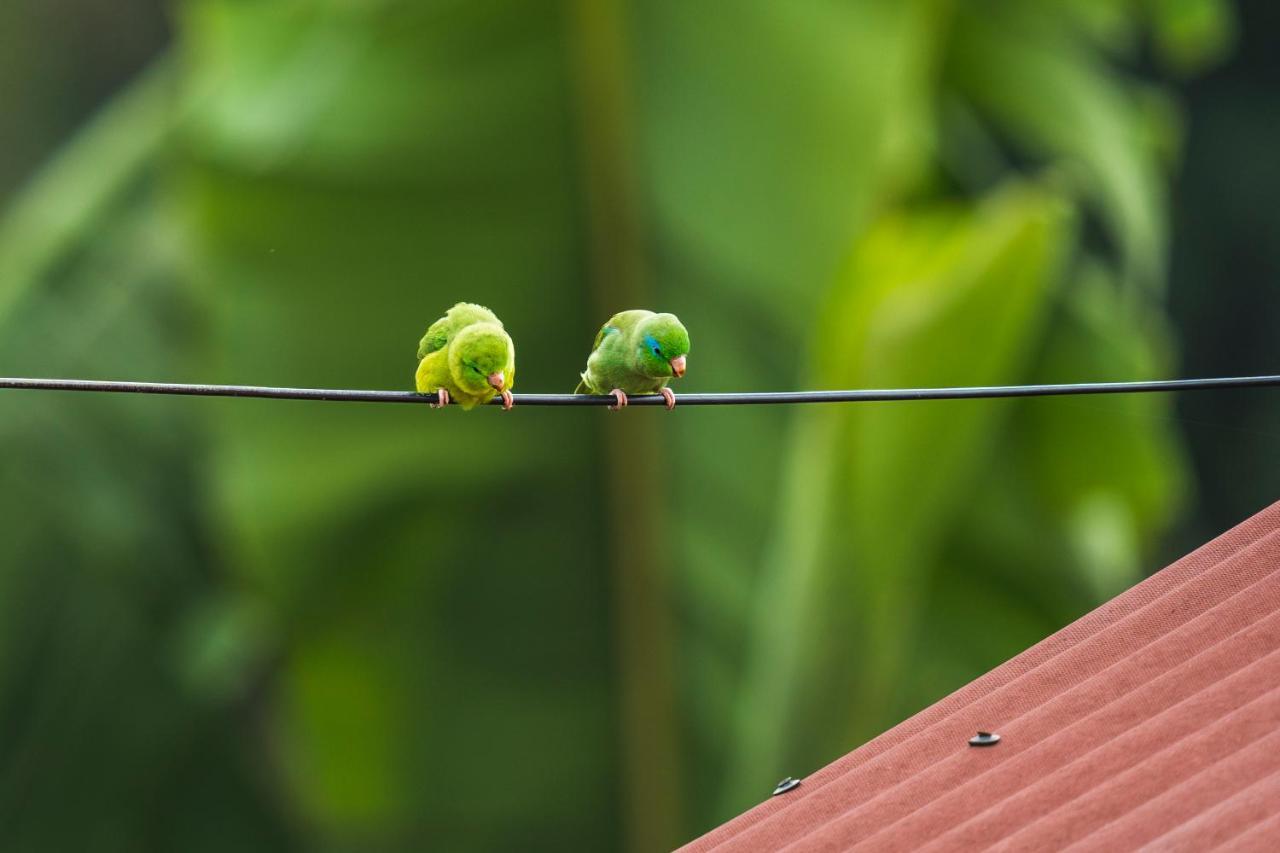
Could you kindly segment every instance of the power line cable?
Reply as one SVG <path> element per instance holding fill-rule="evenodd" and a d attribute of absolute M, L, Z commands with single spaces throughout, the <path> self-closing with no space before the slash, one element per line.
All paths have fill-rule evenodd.
<path fill-rule="evenodd" d="M 677 395 L 678 406 L 877 402 L 1176 392 L 1280 386 L 1280 375 L 1240 376 L 1147 381 L 896 389 L 872 389 L 723 393 L 685 393 Z M 436 397 L 406 391 L 164 383 L 44 378 L 0 378 L 0 389 L 91 392 L 355 402 L 429 404 Z M 513 394 L 515 406 L 607 406 L 615 403 L 613 396 L 564 394 Z M 660 395 L 639 395 L 628 397 L 629 405 L 666 405 Z M 490 405 L 500 405 L 502 400 L 495 398 Z"/>

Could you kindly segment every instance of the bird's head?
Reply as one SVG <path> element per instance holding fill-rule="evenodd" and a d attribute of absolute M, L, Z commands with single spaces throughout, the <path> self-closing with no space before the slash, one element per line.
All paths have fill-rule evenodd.
<path fill-rule="evenodd" d="M 497 392 L 508 388 L 512 378 L 507 367 L 514 362 L 514 347 L 511 339 L 502 328 L 492 323 L 477 323 L 460 330 L 450 344 L 448 358 L 450 371 L 459 388 L 469 393 L 479 395 L 491 390 Z"/>
<path fill-rule="evenodd" d="M 656 378 L 680 377 L 684 375 L 690 346 L 690 339 L 686 329 L 674 315 L 664 313 L 648 318 L 638 329 L 639 364 L 646 375 Z"/>

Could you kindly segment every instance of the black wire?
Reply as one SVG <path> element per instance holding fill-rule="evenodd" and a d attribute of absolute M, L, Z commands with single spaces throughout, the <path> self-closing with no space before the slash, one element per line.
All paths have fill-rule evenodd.
<path fill-rule="evenodd" d="M 906 401 L 1166 392 L 1280 386 L 1280 375 L 1148 381 L 902 389 L 677 394 L 678 406 Z M 0 378 L 0 389 L 43 390 L 334 401 L 429 404 L 435 401 L 435 396 L 405 391 L 353 390 L 226 385 L 185 384 L 62 379 Z M 543 394 L 513 394 L 516 406 L 592 406 L 613 405 L 614 397 L 605 395 Z M 665 405 L 665 399 L 658 395 L 628 396 L 629 405 Z M 495 398 L 490 405 L 499 405 L 501 401 Z"/>

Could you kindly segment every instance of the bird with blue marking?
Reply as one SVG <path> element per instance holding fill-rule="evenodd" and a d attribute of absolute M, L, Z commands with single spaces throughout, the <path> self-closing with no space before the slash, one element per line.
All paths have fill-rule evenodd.
<path fill-rule="evenodd" d="M 676 396 L 668 386 L 671 379 L 683 377 L 686 371 L 690 340 L 687 330 L 674 314 L 635 309 L 617 313 L 606 322 L 597 335 L 590 355 L 575 392 L 614 396 L 616 402 L 608 408 L 615 411 L 627 406 L 627 394 L 662 394 L 670 411 L 676 404 Z"/>

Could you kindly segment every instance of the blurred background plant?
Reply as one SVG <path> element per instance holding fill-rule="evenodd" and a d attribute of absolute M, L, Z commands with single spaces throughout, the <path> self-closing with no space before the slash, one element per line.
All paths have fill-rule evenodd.
<path fill-rule="evenodd" d="M 569 390 L 599 324 L 611 311 L 640 304 L 678 312 L 693 332 L 688 391 L 1067 381 L 1272 372 L 1276 358 L 1277 148 L 1275 9 L 1213 0 L 736 3 L 341 0 L 15 0 L 0 10 L 0 374 L 408 388 L 421 329 L 458 298 L 495 307 L 519 343 L 521 391 Z M 781 775 L 804 775 L 1022 649 L 1277 496 L 1270 394 L 711 409 L 601 413 L 528 409 L 505 417 L 394 407 L 254 401 L 1 395 L 0 835 L 13 850 L 669 848 L 762 799 Z"/>

